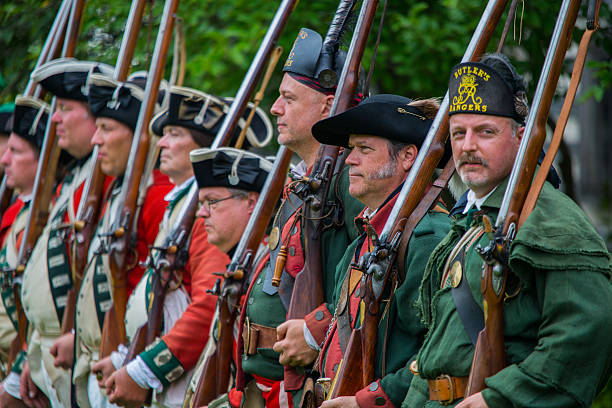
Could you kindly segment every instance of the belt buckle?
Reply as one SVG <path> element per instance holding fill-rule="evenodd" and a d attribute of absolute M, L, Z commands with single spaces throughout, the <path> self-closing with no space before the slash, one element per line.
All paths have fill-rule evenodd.
<path fill-rule="evenodd" d="M 455 400 L 455 396 L 453 382 L 451 377 L 447 374 L 444 374 L 440 376 L 439 375 L 438 379 L 445 379 L 448 381 L 449 385 L 449 392 L 450 394 L 449 399 L 444 401 L 440 400 L 439 403 L 444 406 L 448 406 L 449 405 Z"/>

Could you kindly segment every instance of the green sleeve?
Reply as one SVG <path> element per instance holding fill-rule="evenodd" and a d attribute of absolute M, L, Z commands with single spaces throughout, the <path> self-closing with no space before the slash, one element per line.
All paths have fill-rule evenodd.
<path fill-rule="evenodd" d="M 612 364 L 612 343 L 610 339 L 612 332 L 612 320 L 609 316 L 612 305 L 612 288 L 609 277 L 599 272 L 570 270 L 539 271 L 534 272 L 542 315 L 537 345 L 528 356 L 517 364 L 512 364 L 485 382 L 489 388 L 482 393 L 489 406 L 510 406 L 538 408 L 588 407 L 609 377 Z"/>
<path fill-rule="evenodd" d="M 423 341 L 426 329 L 418 316 L 415 306 L 422 277 L 430 254 L 447 233 L 449 229 L 450 221 L 446 215 L 441 213 L 427 213 L 414 231 L 409 243 L 405 261 L 406 276 L 404 281 L 395 292 L 389 315 L 391 327 L 387 342 L 386 361 L 386 374 L 381 380 L 382 388 L 392 401 L 395 406 L 400 406 L 406 395 L 413 376 L 409 369 L 409 363 L 415 359 L 418 350 Z M 384 339 L 384 329 L 379 329 L 379 347 Z M 384 319 L 380 327 L 384 328 Z"/>

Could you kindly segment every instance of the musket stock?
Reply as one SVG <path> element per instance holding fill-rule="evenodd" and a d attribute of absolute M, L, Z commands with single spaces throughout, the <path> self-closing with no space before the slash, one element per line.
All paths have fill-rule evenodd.
<path fill-rule="evenodd" d="M 539 156 L 546 138 L 545 125 L 560 74 L 565 54 L 571 42 L 571 37 L 580 7 L 581 0 L 564 0 L 560 9 L 530 111 L 527 118 L 525 128 L 495 225 L 495 237 L 487 247 L 479 250 L 485 265 L 485 272 L 482 279 L 483 302 L 485 306 L 485 327 L 479 335 L 479 342 L 486 339 L 486 343 L 477 346 L 474 356 L 466 396 L 479 392 L 486 387 L 484 379 L 496 373 L 505 367 L 503 312 L 503 301 L 505 285 L 509 271 L 507 263 L 510 245 L 518 230 L 518 221 L 533 179 Z"/>

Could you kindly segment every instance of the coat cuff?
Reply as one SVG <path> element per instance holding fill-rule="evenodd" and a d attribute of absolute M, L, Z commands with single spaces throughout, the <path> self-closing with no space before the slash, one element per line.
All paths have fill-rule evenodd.
<path fill-rule="evenodd" d="M 371 383 L 368 387 L 364 388 L 357 392 L 355 396 L 359 407 L 365 408 L 366 407 L 374 407 L 395 408 L 395 407 L 391 400 L 384 391 L 381 385 L 379 380 Z"/>
<path fill-rule="evenodd" d="M 155 342 L 148 346 L 140 355 L 141 359 L 160 381 L 164 387 L 175 381 L 181 377 L 185 371 L 179 360 L 176 357 L 169 349 L 164 341 L 158 338 Z"/>
<path fill-rule="evenodd" d="M 320 347 L 325 339 L 325 337 L 328 329 L 332 319 L 332 316 L 324 303 L 304 317 L 305 323 L 310 333 Z"/>

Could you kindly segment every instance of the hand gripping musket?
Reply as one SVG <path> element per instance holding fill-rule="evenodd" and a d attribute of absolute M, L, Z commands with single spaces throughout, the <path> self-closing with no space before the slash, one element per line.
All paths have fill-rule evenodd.
<path fill-rule="evenodd" d="M 258 200 L 228 268 L 222 275 L 224 279 L 221 287 L 219 279 L 212 292 L 219 297 L 217 305 L 219 318 L 217 349 L 205 360 L 202 373 L 193 400 L 193 406 L 201 406 L 207 404 L 216 397 L 228 391 L 231 373 L 233 334 L 234 323 L 239 312 L 238 308 L 241 297 L 252 271 L 254 259 L 274 211 L 276 203 L 282 192 L 292 152 L 282 145 L 279 150 L 273 167 L 259 196 Z"/>
<path fill-rule="evenodd" d="M 490 222 L 485 221 L 485 228 L 493 240 L 484 248 L 476 248 L 484 260 L 481 288 L 483 295 L 485 326 L 479 333 L 470 373 L 466 395 L 472 395 L 486 388 L 485 379 L 506 367 L 504 344 L 503 305 L 508 272 L 508 261 L 510 246 L 518 230 L 518 220 L 535 173 L 539 156 L 546 138 L 546 122 L 566 52 L 571 42 L 573 30 L 580 7 L 581 0 L 564 0 L 561 6 L 529 114 L 526 121 L 525 129 L 493 231 Z"/>
<path fill-rule="evenodd" d="M 125 343 L 126 339 L 124 319 L 127 301 L 127 276 L 129 257 L 132 253 L 133 240 L 136 233 L 135 228 L 138 216 L 139 198 L 146 188 L 146 179 L 151 175 L 144 170 L 149 150 L 150 137 L 146 129 L 153 115 L 157 98 L 159 86 L 162 80 L 165 62 L 173 31 L 174 16 L 178 7 L 179 0 L 166 0 L 150 68 L 148 73 L 143 103 L 140 110 L 120 195 L 118 209 L 109 233 L 110 243 L 109 261 L 112 280 L 111 284 L 114 313 L 110 310 L 106 313 L 102 337 L 101 356 L 105 357 L 121 343 Z"/>
<path fill-rule="evenodd" d="M 29 244 L 24 237 L 21 242 L 18 267 L 16 271 L 2 271 L 2 286 L 12 286 L 18 323 L 18 336 L 12 341 L 9 357 L 8 367 L 10 367 L 16 356 L 26 341 L 27 325 L 27 320 L 21 302 L 21 275 L 23 272 L 27 258 L 35 243 L 38 235 L 31 234 Z M 45 42 L 34 69 L 36 69 L 43 64 L 53 58 L 59 55 L 61 44 L 65 41 L 66 31 L 69 24 L 69 19 L 71 10 L 74 6 L 72 0 L 64 0 L 61 5 Z M 0 211 L 1 217 L 10 204 L 13 191 L 6 184 L 6 177 L 2 182 L 2 189 L 1 194 L 2 206 Z M 30 96 L 41 97 L 41 88 L 30 78 L 24 91 L 24 95 Z M 35 220 L 34 213 L 29 213 L 28 225 Z M 23 237 L 27 236 L 24 232 Z"/>
<path fill-rule="evenodd" d="M 73 277 L 73 287 L 68 291 L 61 329 L 62 334 L 69 333 L 74 327 L 76 300 L 87 264 L 89 247 L 96 229 L 106 177 L 101 171 L 100 163 L 97 159 L 98 146 L 96 145 L 92 153 L 92 158 L 95 162 L 92 170 L 87 177 L 77 211 L 74 226 L 74 232 L 70 238 L 72 247 L 71 256 L 71 265 Z M 131 61 L 134 53 L 144 10 L 147 0 L 133 0 L 129 13 L 113 76 L 115 80 L 122 81 L 126 79 L 131 65 Z"/>
<path fill-rule="evenodd" d="M 372 251 L 364 255 L 359 261 L 358 268 L 363 271 L 360 294 L 365 306 L 364 318 L 360 327 L 352 331 L 336 378 L 332 384 L 328 397 L 330 399 L 340 396 L 355 395 L 356 392 L 374 381 L 374 369 L 378 323 L 380 319 L 381 303 L 385 290 L 391 281 L 392 269 L 397 257 L 403 234 L 411 234 L 412 230 L 429 207 L 419 205 L 427 199 L 424 195 L 435 169 L 443 154 L 448 132 L 448 116 L 449 97 L 447 91 L 438 112 L 399 194 L 396 202 L 379 237 L 371 230 L 374 247 Z M 484 52 L 506 5 L 507 0 L 490 0 L 485 10 L 463 57 L 462 62 L 477 60 Z M 452 162 L 448 162 L 442 174 L 429 191 L 442 189 L 453 170 Z M 429 197 L 429 203 L 433 203 L 438 196 Z"/>

